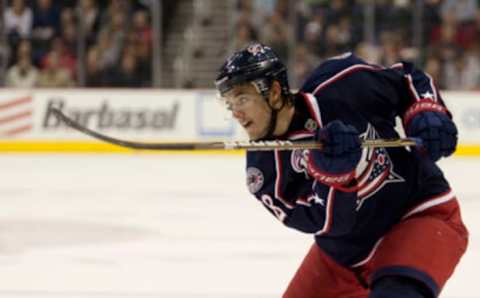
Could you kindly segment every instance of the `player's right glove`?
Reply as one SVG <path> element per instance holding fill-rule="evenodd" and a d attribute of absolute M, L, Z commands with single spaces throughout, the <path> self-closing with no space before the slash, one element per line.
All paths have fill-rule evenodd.
<path fill-rule="evenodd" d="M 427 101 L 415 103 L 406 113 L 404 119 L 404 125 L 407 135 L 411 137 L 417 137 L 421 139 L 423 145 L 419 150 L 425 153 L 431 160 L 436 161 L 442 157 L 446 157 L 452 154 L 456 149 L 458 138 L 458 132 L 455 125 L 447 113 L 446 109 L 438 103 Z"/>
<path fill-rule="evenodd" d="M 329 123 L 324 127 L 318 130 L 316 138 L 323 146 L 323 150 L 311 150 L 308 155 L 308 165 L 307 167 L 309 174 L 321 183 L 333 186 L 341 186 L 346 184 L 355 176 L 355 169 L 361 157 L 361 144 L 358 131 L 354 126 L 346 125 L 338 119 Z"/>

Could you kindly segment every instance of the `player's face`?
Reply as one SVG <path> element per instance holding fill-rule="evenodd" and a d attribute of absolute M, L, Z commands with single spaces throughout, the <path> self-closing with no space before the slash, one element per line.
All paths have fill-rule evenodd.
<path fill-rule="evenodd" d="M 224 98 L 227 109 L 231 111 L 233 116 L 246 131 L 251 141 L 252 140 L 256 140 L 262 138 L 267 134 L 271 117 L 271 110 L 264 98 L 260 95 L 255 87 L 251 84 L 243 84 L 235 87 L 231 90 L 224 94 Z"/>

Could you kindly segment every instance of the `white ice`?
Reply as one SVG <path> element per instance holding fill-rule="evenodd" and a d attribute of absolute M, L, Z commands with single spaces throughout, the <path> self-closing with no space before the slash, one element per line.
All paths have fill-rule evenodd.
<path fill-rule="evenodd" d="M 256 201 L 250 196 L 245 187 L 243 156 L 148 155 L 144 154 L 120 155 L 46 155 L 25 155 L 0 155 L 1 170 L 0 175 L 0 297 L 17 298 L 100 298 L 149 297 L 182 298 L 271 298 L 280 296 L 313 241 L 310 236 L 285 228 Z M 440 297 L 446 298 L 479 298 L 477 270 L 480 266 L 480 201 L 479 180 L 480 159 L 455 157 L 440 163 L 456 192 L 463 208 L 463 216 L 471 234 L 469 250 Z"/>

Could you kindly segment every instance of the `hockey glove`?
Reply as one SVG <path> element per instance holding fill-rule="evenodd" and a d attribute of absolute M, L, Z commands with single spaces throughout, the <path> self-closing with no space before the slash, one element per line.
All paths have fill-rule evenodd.
<path fill-rule="evenodd" d="M 311 176 L 312 176 L 321 183 L 333 186 L 339 186 L 347 184 L 355 175 L 355 169 L 361 157 L 361 145 L 358 132 L 355 127 L 346 124 L 336 119 L 317 131 L 316 140 L 324 145 L 322 150 L 311 150 L 308 156 L 308 170 Z"/>
<path fill-rule="evenodd" d="M 446 157 L 452 154 L 456 148 L 458 137 L 458 132 L 455 125 L 447 113 L 445 108 L 436 103 L 428 103 L 434 109 L 422 110 L 416 113 L 414 112 L 409 114 L 409 111 L 414 111 L 415 105 L 409 109 L 406 114 L 405 121 L 406 135 L 413 137 L 418 137 L 422 140 L 423 146 L 419 148 L 421 152 L 427 155 L 431 160 L 436 161 L 442 157 Z M 427 103 L 417 103 L 416 105 L 424 105 Z"/>

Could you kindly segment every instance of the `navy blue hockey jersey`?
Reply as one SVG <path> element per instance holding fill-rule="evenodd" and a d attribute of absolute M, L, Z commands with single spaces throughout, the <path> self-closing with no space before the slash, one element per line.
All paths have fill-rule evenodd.
<path fill-rule="evenodd" d="M 386 148 L 364 149 L 361 160 L 356 169 L 356 185 L 351 189 L 338 189 L 320 183 L 309 176 L 306 167 L 306 150 L 247 152 L 247 187 L 277 219 L 287 226 L 314 235 L 316 243 L 328 254 L 338 262 L 347 266 L 357 266 L 366 262 L 375 245 L 390 228 L 407 216 L 452 199 L 453 195 L 440 169 L 431 161 L 406 148 Z M 388 68 L 368 64 L 352 54 L 346 54 L 322 63 L 295 96 L 295 113 L 287 132 L 277 139 L 300 140 L 312 140 L 317 129 L 336 119 L 355 126 L 363 139 L 394 138 L 398 137 L 395 127 L 395 117 L 402 116 L 409 106 L 418 100 L 425 99 L 443 103 L 430 77 L 407 63 L 400 63 Z"/>

